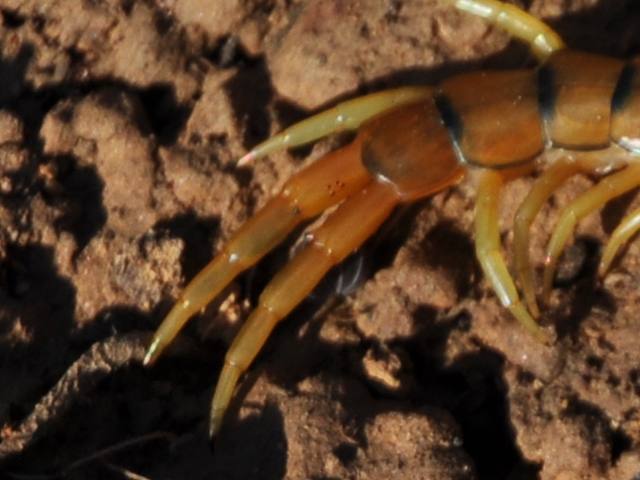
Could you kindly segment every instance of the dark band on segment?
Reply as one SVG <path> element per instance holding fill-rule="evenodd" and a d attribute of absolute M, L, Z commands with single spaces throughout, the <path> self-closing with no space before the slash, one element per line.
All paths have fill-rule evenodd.
<path fill-rule="evenodd" d="M 612 140 L 622 147 L 636 154 L 640 154 L 640 59 L 636 60 L 626 65 L 622 72 L 615 91 L 612 102 L 612 112 L 611 135 Z"/>
<path fill-rule="evenodd" d="M 462 120 L 449 100 L 445 95 L 438 94 L 435 98 L 435 103 L 440 115 L 443 124 L 448 131 L 452 147 L 457 157 L 459 162 L 464 164 L 468 162 L 460 149 L 459 140 L 462 136 L 463 130 Z"/>
<path fill-rule="evenodd" d="M 626 64 L 623 69 L 618 80 L 613 96 L 611 106 L 613 114 L 623 110 L 628 101 L 632 98 L 633 88 L 633 82 L 634 78 L 637 74 L 637 67 L 633 64 Z"/>
<path fill-rule="evenodd" d="M 611 142 L 611 134 L 612 101 L 624 66 L 624 62 L 604 56 L 570 50 L 562 50 L 553 54 L 539 72 L 538 77 L 541 109 L 547 138 L 552 146 L 577 150 L 588 150 L 604 148 Z"/>
<path fill-rule="evenodd" d="M 554 111 L 554 106 L 556 103 L 556 93 L 554 87 L 554 71 L 546 63 L 537 70 L 538 96 L 538 101 L 543 124 L 543 130 L 545 138 L 545 143 L 547 147 L 553 146 L 553 144 L 549 133 L 546 128 L 548 121 L 552 118 Z"/>

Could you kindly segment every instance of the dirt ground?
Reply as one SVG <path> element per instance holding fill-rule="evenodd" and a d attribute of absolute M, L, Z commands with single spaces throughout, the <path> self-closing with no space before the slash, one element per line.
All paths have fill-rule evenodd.
<path fill-rule="evenodd" d="M 436 0 L 0 0 L 0 429 L 0 471 L 2 478 L 387 479 L 640 480 L 640 242 L 632 242 L 604 281 L 595 276 L 602 244 L 628 209 L 640 203 L 633 191 L 581 223 L 560 267 L 551 301 L 543 310 L 542 324 L 557 333 L 557 342 L 547 347 L 530 338 L 499 305 L 479 271 L 472 246 L 473 191 L 467 183 L 397 213 L 387 226 L 333 274 L 278 328 L 239 387 L 224 427 L 212 450 L 206 434 L 209 403 L 225 350 L 267 281 L 297 247 L 294 238 L 240 278 L 188 327 L 165 357 L 151 369 L 140 365 L 150 335 L 183 287 L 223 243 L 292 173 L 346 139 L 340 136 L 238 168 L 234 160 L 272 133 L 342 99 L 393 86 L 434 83 L 454 73 L 482 68 L 521 68 L 533 64 L 527 50 L 500 33 Z M 570 46 L 621 57 L 640 53 L 640 5 L 634 0 L 533 0 L 519 3 L 549 21 Z M 532 259 L 540 266 L 545 243 L 562 207 L 594 181 L 580 175 L 561 189 L 533 225 Z M 501 219 L 507 253 L 512 242 L 511 222 L 533 179 L 525 178 L 508 185 Z"/>

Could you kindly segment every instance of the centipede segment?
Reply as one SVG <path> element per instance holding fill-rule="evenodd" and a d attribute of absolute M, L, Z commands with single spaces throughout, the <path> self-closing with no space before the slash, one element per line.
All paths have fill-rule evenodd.
<path fill-rule="evenodd" d="M 308 143 L 340 130 L 358 130 L 354 142 L 331 153 L 292 177 L 277 196 L 272 199 L 230 239 L 220 253 L 193 279 L 157 331 L 145 357 L 145 364 L 153 363 L 191 317 L 225 289 L 236 276 L 257 262 L 300 225 L 335 207 L 322 225 L 309 233 L 307 243 L 265 288 L 255 309 L 241 329 L 227 353 L 211 406 L 210 434 L 217 435 L 239 379 L 253 361 L 276 325 L 302 301 L 332 267 L 342 261 L 376 231 L 397 205 L 428 197 L 468 178 L 476 187 L 475 250 L 480 266 L 500 302 L 523 327 L 542 342 L 550 342 L 554 335 L 536 321 L 543 308 L 538 303 L 534 268 L 529 259 L 530 227 L 544 204 L 572 176 L 584 173 L 605 176 L 563 209 L 548 244 L 541 290 L 543 304 L 552 288 L 556 265 L 578 222 L 613 198 L 640 186 L 640 64 L 566 49 L 560 37 L 545 24 L 515 6 L 494 0 L 450 0 L 454 7 L 481 17 L 527 43 L 542 64 L 538 69 L 474 72 L 457 75 L 434 87 L 408 87 L 376 93 L 346 102 L 292 126 L 255 147 L 239 161 L 246 164 L 278 150 Z M 509 180 L 534 173 L 539 175 L 517 211 L 514 223 L 514 281 L 502 251 L 499 220 L 500 193 Z M 605 249 L 599 269 L 604 274 L 621 248 L 640 228 L 640 208 L 623 219 Z"/>

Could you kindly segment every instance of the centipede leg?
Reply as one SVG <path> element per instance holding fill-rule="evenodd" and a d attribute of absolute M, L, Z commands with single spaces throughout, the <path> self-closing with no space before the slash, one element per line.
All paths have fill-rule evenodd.
<path fill-rule="evenodd" d="M 187 286 L 181 296 L 155 333 L 144 360 L 145 365 L 152 364 L 183 327 L 191 316 L 200 310 L 215 297 L 240 273 L 255 263 L 285 238 L 298 225 L 305 220 L 316 216 L 326 209 L 361 189 L 371 178 L 360 162 L 361 141 L 357 139 L 352 143 L 331 153 L 314 163 L 291 178 L 285 185 L 281 193 L 273 198 L 251 219 L 240 228 L 223 249 Z"/>
<path fill-rule="evenodd" d="M 478 173 L 475 220 L 475 243 L 476 255 L 484 273 L 501 302 L 526 329 L 543 342 L 548 342 L 548 336 L 535 321 L 524 305 L 520 301 L 514 282 L 507 269 L 501 250 L 499 231 L 498 215 L 500 194 L 504 181 L 503 175 L 498 171 L 485 170 Z"/>
<path fill-rule="evenodd" d="M 514 221 L 514 232 L 513 245 L 515 273 L 522 290 L 523 296 L 529 310 L 535 318 L 540 315 L 535 296 L 535 287 L 534 272 L 529 259 L 529 228 L 542 207 L 563 183 L 572 176 L 584 171 L 591 171 L 599 166 L 602 162 L 591 160 L 579 160 L 565 157 L 557 160 L 535 181 L 529 193 L 518 209 Z"/>
<path fill-rule="evenodd" d="M 336 132 L 356 129 L 365 121 L 379 114 L 399 106 L 415 102 L 428 97 L 432 94 L 433 89 L 428 87 L 408 86 L 374 93 L 343 102 L 330 109 L 319 113 L 291 126 L 254 147 L 251 151 L 238 160 L 238 165 L 243 165 L 277 151 L 288 148 L 303 145 L 319 139 Z"/>
<path fill-rule="evenodd" d="M 640 209 L 636 209 L 627 215 L 625 217 L 614 231 L 611 236 L 605 247 L 599 267 L 599 275 L 604 277 L 620 248 L 628 242 L 630 238 L 636 234 L 640 229 Z"/>
<path fill-rule="evenodd" d="M 577 223 L 587 215 L 603 206 L 612 199 L 638 186 L 640 182 L 640 165 L 632 165 L 606 177 L 571 202 L 563 211 L 549 241 L 546 253 L 543 281 L 543 301 L 547 300 L 550 292 L 558 260 L 563 249 L 574 230 Z"/>
<path fill-rule="evenodd" d="M 311 237 L 311 241 L 273 279 L 261 294 L 258 305 L 239 332 L 226 355 L 224 365 L 218 381 L 212 403 L 210 421 L 210 433 L 212 437 L 218 432 L 238 379 L 253 361 L 277 323 L 287 315 L 302 300 L 309 294 L 329 269 L 340 262 L 361 245 L 381 224 L 389 215 L 398 202 L 397 194 L 389 184 L 372 182 L 359 193 L 344 202 Z"/>
<path fill-rule="evenodd" d="M 540 61 L 544 61 L 554 52 L 565 47 L 564 43 L 558 34 L 542 21 L 514 5 L 495 0 L 450 0 L 456 8 L 480 17 L 504 30 L 514 37 L 529 45 L 532 51 Z"/>

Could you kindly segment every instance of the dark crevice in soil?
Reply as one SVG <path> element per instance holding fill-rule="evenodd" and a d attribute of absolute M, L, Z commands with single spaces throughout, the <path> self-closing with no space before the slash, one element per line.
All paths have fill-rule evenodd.
<path fill-rule="evenodd" d="M 558 263 L 553 282 L 553 288 L 568 288 L 582 281 L 586 278 L 592 279 L 597 270 L 598 262 L 599 241 L 587 236 L 579 236 L 573 243 L 568 245 L 563 251 L 562 255 Z"/>
<path fill-rule="evenodd" d="M 274 92 L 267 66 L 263 58 L 258 58 L 253 60 L 226 82 L 223 88 L 227 91 L 237 117 L 241 123 L 245 124 L 243 143 L 248 150 L 270 135 L 270 119 L 269 108 Z"/>
<path fill-rule="evenodd" d="M 581 423 L 585 425 L 585 435 L 593 436 L 592 444 L 601 444 L 603 439 L 609 443 L 611 455 L 611 464 L 615 464 L 622 454 L 633 449 L 633 444 L 631 439 L 623 430 L 612 428 L 610 418 L 599 406 L 576 397 L 572 397 L 568 405 L 565 414 L 570 417 L 580 417 Z"/>
<path fill-rule="evenodd" d="M 0 96 L 0 107 L 5 107 L 13 100 L 20 95 L 23 90 L 27 88 L 25 80 L 26 72 L 28 66 L 31 62 L 35 54 L 35 48 L 30 44 L 24 44 L 16 55 L 12 58 L 8 60 L 0 57 L 0 77 L 3 81 L 3 87 Z"/>
<path fill-rule="evenodd" d="M 181 239 L 184 243 L 181 259 L 181 270 L 185 278 L 192 279 L 212 258 L 213 246 L 219 233 L 219 219 L 215 217 L 198 217 L 194 211 L 188 211 L 182 214 L 157 222 L 152 229 L 160 236 L 164 236 Z"/>
<path fill-rule="evenodd" d="M 232 176 L 239 186 L 243 191 L 248 192 L 250 186 L 253 179 L 253 169 L 249 168 L 240 168 L 232 164 L 229 164 L 221 166 L 221 171 Z M 247 206 L 251 208 L 251 209 L 255 208 L 253 199 L 247 199 Z M 251 195 L 246 195 L 249 197 Z"/>
<path fill-rule="evenodd" d="M 573 245 L 567 247 L 559 263 L 553 287 L 565 291 L 568 301 L 563 302 L 567 311 L 553 313 L 561 318 L 554 323 L 559 338 L 576 335 L 580 331 L 580 327 L 583 322 L 596 308 L 606 312 L 615 313 L 616 307 L 613 295 L 602 287 L 598 278 L 597 271 L 600 260 L 600 242 L 588 236 L 579 236 Z"/>
<path fill-rule="evenodd" d="M 452 373 L 443 373 L 438 380 L 453 387 L 452 390 L 459 395 L 459 402 L 450 410 L 461 427 L 463 432 L 465 450 L 473 459 L 477 469 L 478 478 L 482 480 L 510 478 L 514 471 L 523 475 L 528 471 L 530 476 L 519 476 L 523 480 L 527 478 L 533 480 L 537 478 L 538 467 L 524 459 L 515 442 L 515 434 L 509 421 L 506 387 L 501 380 L 502 361 L 499 355 L 491 352 L 482 352 L 459 360 L 449 369 Z"/>
<path fill-rule="evenodd" d="M 104 184 L 95 166 L 81 166 L 77 164 L 77 160 L 71 156 L 50 158 L 58 173 L 58 185 L 62 189 L 48 194 L 49 202 L 61 204 L 61 209 L 64 213 L 56 220 L 55 225 L 57 229 L 70 232 L 75 238 L 77 249 L 74 255 L 79 255 L 89 242 L 103 227 L 107 220 L 107 212 L 103 202 L 103 196 Z"/>
<path fill-rule="evenodd" d="M 13 11 L 6 9 L 0 9 L 0 14 L 2 17 L 2 24 L 5 28 L 12 29 L 17 29 L 23 25 L 27 22 L 25 17 Z"/>
<path fill-rule="evenodd" d="M 136 89 L 139 97 L 143 105 L 152 129 L 160 144 L 161 145 L 173 145 L 182 131 L 191 113 L 191 105 L 180 104 L 175 97 L 175 92 L 172 85 L 166 84 L 157 84 L 144 89 Z"/>
<path fill-rule="evenodd" d="M 472 239 L 468 234 L 457 228 L 453 222 L 444 220 L 440 222 L 428 232 L 421 243 L 424 261 L 429 265 L 436 268 L 441 268 L 449 273 L 454 280 L 457 294 L 459 298 L 468 298 L 475 286 L 474 279 L 480 278 L 480 269 L 474 253 L 475 251 Z"/>
<path fill-rule="evenodd" d="M 334 448 L 333 452 L 343 465 L 347 466 L 351 464 L 356 458 L 357 454 L 357 445 L 350 443 L 342 442 Z"/>
<path fill-rule="evenodd" d="M 629 206 L 637 196 L 640 189 L 636 188 L 610 201 L 604 206 L 600 212 L 600 216 L 603 228 L 608 236 L 610 236 L 628 212 Z"/>
<path fill-rule="evenodd" d="M 633 446 L 633 442 L 631 438 L 624 432 L 619 429 L 611 431 L 611 441 L 612 445 L 611 452 L 611 456 L 612 464 L 615 465 L 622 455 L 624 453 L 631 450 Z"/>
<path fill-rule="evenodd" d="M 7 244 L 7 257 L 0 266 L 7 281 L 5 287 L 9 297 L 15 300 L 17 310 L 13 313 L 19 317 L 26 329 L 34 334 L 33 343 L 47 342 L 53 338 L 59 338 L 66 337 L 72 325 L 72 321 L 75 304 L 75 289 L 69 280 L 59 275 L 55 266 L 52 249 L 35 244 L 23 245 Z M 42 318 L 49 318 L 43 326 Z M 9 304 L 4 306 L 10 308 Z"/>

